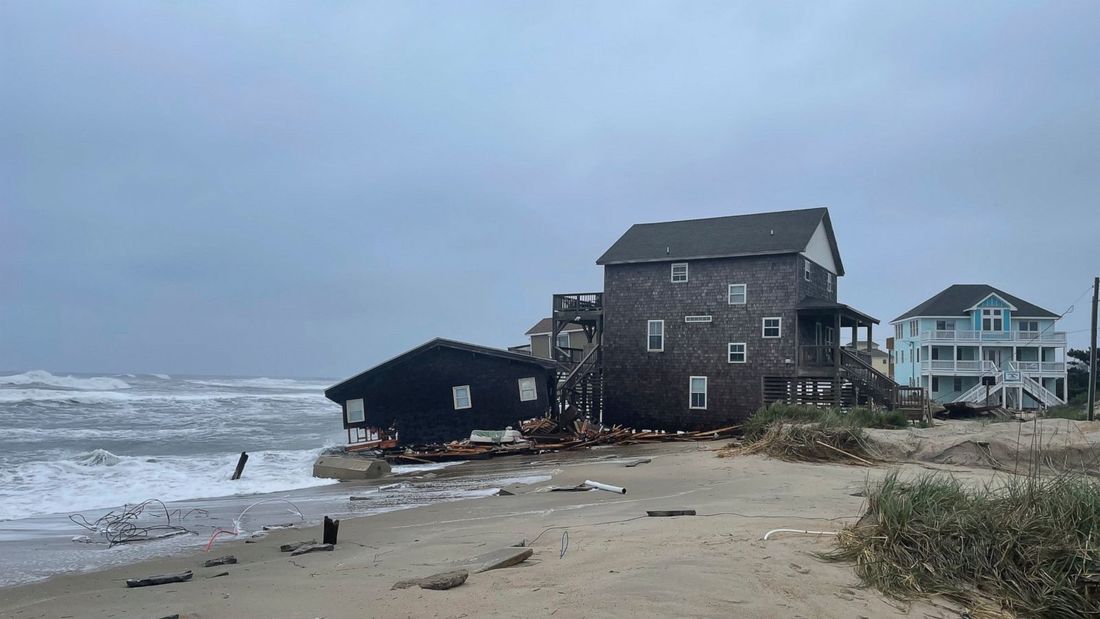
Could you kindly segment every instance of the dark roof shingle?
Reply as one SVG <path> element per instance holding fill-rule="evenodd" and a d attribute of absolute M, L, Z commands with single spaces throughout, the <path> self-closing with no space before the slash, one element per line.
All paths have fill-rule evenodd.
<path fill-rule="evenodd" d="M 983 300 L 991 294 L 995 294 L 1017 308 L 1015 316 L 1035 318 L 1059 318 L 1057 314 L 986 284 L 954 284 L 891 321 L 895 322 L 915 317 L 927 316 L 964 317 L 967 310 Z"/>
<path fill-rule="evenodd" d="M 803 252 L 820 223 L 824 222 L 839 275 L 843 275 L 843 268 L 835 240 L 827 208 L 807 209 L 633 225 L 597 260 L 597 265 L 791 253 Z"/>

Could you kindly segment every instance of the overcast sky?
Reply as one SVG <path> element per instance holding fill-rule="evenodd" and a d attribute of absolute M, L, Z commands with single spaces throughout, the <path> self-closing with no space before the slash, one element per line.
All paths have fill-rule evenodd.
<path fill-rule="evenodd" d="M 1077 303 L 1060 327 L 1079 348 L 1087 343 L 1089 284 L 1100 269 L 1100 2 L 455 2 L 0 2 L 0 370 L 203 373 L 341 377 L 437 336 L 503 347 L 524 342 L 524 331 L 548 312 L 552 293 L 600 290 L 603 277 L 594 260 L 633 223 L 828 205 L 848 274 L 839 281 L 840 299 L 887 322 L 951 283 L 989 283 L 1059 313 Z"/>

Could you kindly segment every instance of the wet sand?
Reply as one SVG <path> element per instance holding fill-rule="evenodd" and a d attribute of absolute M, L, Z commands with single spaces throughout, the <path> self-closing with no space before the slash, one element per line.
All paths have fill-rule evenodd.
<path fill-rule="evenodd" d="M 43 582 L 0 590 L 0 617 L 157 617 L 191 613 L 201 617 L 526 617 L 535 616 L 580 617 L 699 616 L 714 617 L 852 617 L 953 616 L 948 610 L 925 602 L 907 606 L 860 587 L 849 565 L 822 563 L 811 554 L 829 548 L 829 537 L 782 535 L 765 542 L 762 534 L 773 528 L 833 530 L 859 516 L 862 500 L 858 495 L 868 479 L 882 478 L 891 468 L 787 463 L 755 456 L 716 458 L 717 443 L 640 446 L 618 451 L 620 457 L 563 465 L 552 481 L 513 489 L 518 494 L 446 503 L 342 521 L 337 549 L 295 557 L 279 552 L 280 543 L 322 537 L 319 528 L 279 530 L 254 543 L 219 543 L 208 555 L 198 552 L 91 573 L 58 576 Z M 390 590 L 395 581 L 446 571 L 467 558 L 525 541 L 536 554 L 519 566 L 472 575 L 464 585 L 447 591 Z M 127 590 L 124 579 L 185 570 L 196 573 L 191 582 Z M 627 496 L 602 491 L 551 493 L 545 487 L 575 485 L 588 479 L 627 487 Z M 696 509 L 697 517 L 646 518 L 645 510 Z M 241 561 L 236 565 L 203 569 L 203 559 L 232 553 Z M 623 464 L 637 457 L 652 457 L 652 462 L 631 468 Z M 913 465 L 901 465 L 904 475 L 921 470 Z"/>

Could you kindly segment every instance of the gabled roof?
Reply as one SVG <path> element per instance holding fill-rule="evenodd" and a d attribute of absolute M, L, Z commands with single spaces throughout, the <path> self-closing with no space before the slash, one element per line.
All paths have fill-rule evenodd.
<path fill-rule="evenodd" d="M 552 318 L 543 318 L 531 328 L 525 332 L 525 335 L 544 334 L 552 333 Z M 583 331 L 583 326 L 573 323 L 568 323 L 562 331 L 563 332 L 576 332 Z"/>
<path fill-rule="evenodd" d="M 915 317 L 965 317 L 969 309 L 994 294 L 1016 308 L 1014 314 L 1021 317 L 1036 318 L 1059 318 L 1057 314 L 986 284 L 954 284 L 893 320 L 895 322 Z"/>
<path fill-rule="evenodd" d="M 820 223 L 824 225 L 839 276 L 844 274 L 843 268 L 827 208 L 807 209 L 633 225 L 597 261 L 598 265 L 776 254 L 797 253 L 804 251 Z"/>
<path fill-rule="evenodd" d="M 404 362 L 431 350 L 438 348 L 451 348 L 537 366 L 547 369 L 557 369 L 558 364 L 552 360 L 534 357 L 529 354 L 509 351 L 440 338 L 436 338 L 330 387 L 325 390 L 325 395 L 328 399 L 339 402 L 336 396 L 344 387 L 362 378 Z"/>

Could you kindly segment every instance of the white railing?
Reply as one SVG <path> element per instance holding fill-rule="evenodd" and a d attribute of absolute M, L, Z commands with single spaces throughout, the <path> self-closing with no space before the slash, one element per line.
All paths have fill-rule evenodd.
<path fill-rule="evenodd" d="M 1039 382 L 1030 377 L 1025 375 L 1022 382 L 1025 390 L 1031 395 L 1045 406 L 1055 406 L 1066 403 L 1059 396 L 1048 390 Z"/>
<path fill-rule="evenodd" d="M 1065 373 L 1065 362 L 1059 362 L 1021 361 L 1013 361 L 1008 363 L 1014 370 L 1027 373 Z"/>
<path fill-rule="evenodd" d="M 1036 345 L 1065 346 L 1066 342 L 1066 333 L 1059 331 L 989 331 L 967 330 L 934 330 L 921 332 L 919 337 L 922 343 L 937 343 L 941 342 L 950 343 L 968 342 L 979 343 L 991 342 L 1000 343 L 1013 343 L 1017 345 L 1023 345 L 1032 344 Z"/>
<path fill-rule="evenodd" d="M 992 361 L 987 360 L 983 361 L 977 360 L 960 360 L 956 361 L 948 360 L 921 360 L 921 372 L 951 372 L 967 374 L 978 374 L 976 373 L 988 374 L 997 371 L 996 364 Z"/>

